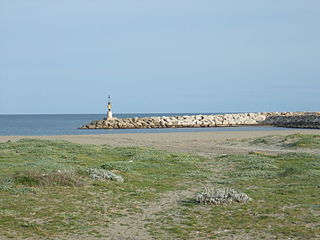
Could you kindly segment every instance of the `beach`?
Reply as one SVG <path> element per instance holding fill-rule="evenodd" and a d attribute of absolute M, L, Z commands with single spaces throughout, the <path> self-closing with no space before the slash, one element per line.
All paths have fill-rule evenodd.
<path fill-rule="evenodd" d="M 260 150 L 255 146 L 249 146 L 245 144 L 241 144 L 240 140 L 252 138 L 256 138 L 273 135 L 279 135 L 283 136 L 300 133 L 305 134 L 319 134 L 320 130 L 308 129 L 286 129 L 288 130 L 248 131 L 233 131 L 211 132 L 188 132 L 158 133 L 112 134 L 82 135 L 68 135 L 46 136 L 0 136 L 0 142 L 12 141 L 16 141 L 23 138 L 33 138 L 51 140 L 63 140 L 83 144 L 90 144 L 107 145 L 112 147 L 133 146 L 145 146 L 177 152 L 184 152 L 203 155 L 213 154 L 246 153 L 255 150 Z M 239 144 L 228 144 L 228 140 L 238 140 Z M 270 151 L 280 150 L 273 147 Z M 264 146 L 263 151 L 269 150 Z"/>
<path fill-rule="evenodd" d="M 182 240 L 301 239 L 320 240 L 320 110 L 319 106 L 320 78 L 318 59 L 320 52 L 320 34 L 318 24 L 320 20 L 320 1 L 254 1 L 58 1 L 0 1 L 1 10 L 0 27 L 0 177 L 0 240 L 168 240 Z"/>

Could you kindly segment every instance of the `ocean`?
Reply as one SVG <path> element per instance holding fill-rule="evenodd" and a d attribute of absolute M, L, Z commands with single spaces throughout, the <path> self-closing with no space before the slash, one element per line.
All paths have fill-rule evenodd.
<path fill-rule="evenodd" d="M 95 120 L 100 120 L 107 116 L 104 114 L 33 114 L 27 115 L 0 115 L 0 136 L 34 136 L 57 135 L 72 135 L 95 134 L 105 134 L 128 133 L 152 133 L 175 132 L 191 132 L 226 131 L 250 131 L 273 130 L 278 130 L 280 131 L 286 128 L 262 126 L 238 127 L 199 128 L 184 128 L 150 129 L 98 129 L 100 130 L 93 129 L 89 130 L 85 129 L 77 129 L 81 126 Z M 162 116 L 177 116 L 203 114 L 222 114 L 220 113 L 139 113 L 135 114 L 114 114 L 114 116 L 120 118 L 139 117 Z"/>

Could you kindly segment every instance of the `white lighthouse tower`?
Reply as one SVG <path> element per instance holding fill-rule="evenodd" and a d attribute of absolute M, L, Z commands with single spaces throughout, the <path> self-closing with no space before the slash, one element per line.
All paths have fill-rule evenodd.
<path fill-rule="evenodd" d="M 110 99 L 110 95 L 108 95 L 108 103 L 107 107 L 108 109 L 107 116 L 107 120 L 113 119 L 112 118 L 112 110 L 111 109 L 112 107 Z"/>

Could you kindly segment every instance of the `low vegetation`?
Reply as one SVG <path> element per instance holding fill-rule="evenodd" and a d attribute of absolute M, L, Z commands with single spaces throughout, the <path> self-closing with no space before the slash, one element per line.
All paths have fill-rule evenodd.
<path fill-rule="evenodd" d="M 167 196 L 171 203 L 148 217 L 141 220 L 143 229 L 156 239 L 232 239 L 235 235 L 240 239 L 320 239 L 320 213 L 319 197 L 320 193 L 320 155 L 305 153 L 267 154 L 260 152 L 253 152 L 249 154 L 231 155 L 224 155 L 207 158 L 181 153 L 172 153 L 144 147 L 131 147 L 111 148 L 107 146 L 83 145 L 60 141 L 30 140 L 23 139 L 18 141 L 0 144 L 0 238 L 23 239 L 27 238 L 34 239 L 83 238 L 87 237 L 99 239 L 107 239 L 110 226 L 127 216 L 133 216 L 144 212 L 152 202 L 164 201 L 163 196 Z M 316 140 L 294 146 L 300 148 L 310 147 L 316 148 Z M 291 144 L 307 138 L 299 135 Z M 176 198 L 175 192 L 184 192 L 189 193 Z"/>
<path fill-rule="evenodd" d="M 283 136 L 275 135 L 263 137 L 251 140 L 250 141 L 251 144 L 270 145 L 276 145 L 281 147 L 296 148 L 320 148 L 320 135 L 300 134 L 290 134 L 292 135 Z"/>
<path fill-rule="evenodd" d="M 244 193 L 240 192 L 230 188 L 220 188 L 206 187 L 204 191 L 198 193 L 196 197 L 196 201 L 199 203 L 210 204 L 229 204 L 235 202 L 239 203 L 253 200 Z"/>
<path fill-rule="evenodd" d="M 112 148 L 105 146 L 85 145 L 75 144 L 63 141 L 29 140 L 23 139 L 16 142 L 0 143 L 0 216 L 1 236 L 9 238 L 45 238 L 63 236 L 88 234 L 93 237 L 99 237 L 101 229 L 105 231 L 109 223 L 122 216 L 142 211 L 141 206 L 159 198 L 162 193 L 186 188 L 191 180 L 201 181 L 206 178 L 207 171 L 200 169 L 205 158 L 179 153 L 174 153 L 141 147 L 134 147 Z"/>
<path fill-rule="evenodd" d="M 230 198 L 226 189 L 230 188 L 239 189 L 246 193 L 244 199 L 248 200 L 247 195 L 253 200 L 242 203 L 226 204 L 221 205 L 209 204 L 200 206 L 193 203 L 192 199 L 181 202 L 179 206 L 158 213 L 157 224 L 152 224 L 153 231 L 158 233 L 157 238 L 164 239 L 170 236 L 179 239 L 232 239 L 232 236 L 236 236 L 240 239 L 320 239 L 320 223 L 319 219 L 320 213 L 319 197 L 320 193 L 320 155 L 294 153 L 274 155 L 259 153 L 237 155 L 225 155 L 216 158 L 214 162 L 208 162 L 207 168 L 214 169 L 220 168 L 224 175 L 218 177 L 212 176 L 212 184 L 221 190 L 210 189 L 197 196 L 197 201 L 219 203 L 219 201 L 226 202 Z M 161 227 L 166 226 L 164 230 L 159 228 L 159 222 Z"/>
<path fill-rule="evenodd" d="M 15 187 L 19 185 L 34 187 L 39 186 L 83 186 L 83 183 L 80 178 L 76 175 L 74 171 L 66 170 L 60 170 L 47 172 L 36 169 L 28 169 L 28 170 L 17 172 L 13 175 L 11 179 L 12 187 Z"/>
<path fill-rule="evenodd" d="M 113 180 L 117 181 L 122 182 L 124 181 L 123 177 L 112 172 L 113 171 L 106 170 L 99 168 L 88 168 L 86 171 L 89 175 L 91 178 L 96 179 L 100 179 Z"/>

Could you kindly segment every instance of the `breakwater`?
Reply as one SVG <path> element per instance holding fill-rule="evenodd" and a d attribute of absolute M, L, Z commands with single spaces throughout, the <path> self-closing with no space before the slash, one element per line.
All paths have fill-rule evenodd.
<path fill-rule="evenodd" d="M 300 128 L 313 128 L 320 129 L 320 112 L 265 112 L 263 113 L 242 113 L 232 114 L 210 115 L 197 115 L 175 116 L 150 117 L 138 118 L 114 118 L 107 120 L 97 120 L 83 126 L 79 129 L 123 129 L 146 128 L 191 128 L 210 127 L 255 126 L 262 126 L 267 125 L 272 126 Z"/>

